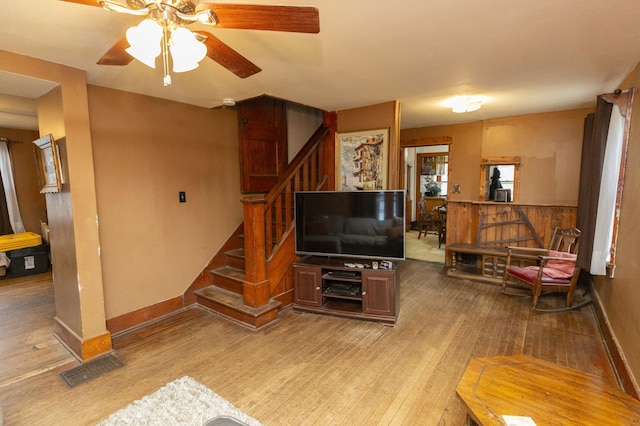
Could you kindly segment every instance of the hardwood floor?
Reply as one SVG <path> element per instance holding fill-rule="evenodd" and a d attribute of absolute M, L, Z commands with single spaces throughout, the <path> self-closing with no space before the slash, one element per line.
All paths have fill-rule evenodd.
<path fill-rule="evenodd" d="M 279 322 L 260 331 L 250 331 L 196 306 L 143 328 L 114 337 L 114 353 L 126 366 L 69 390 L 57 374 L 78 364 L 75 360 L 45 356 L 41 350 L 28 350 L 35 342 L 48 341 L 38 311 L 52 312 L 52 297 L 39 295 L 38 287 L 52 291 L 40 278 L 9 285 L 0 281 L 0 338 L 2 342 L 0 405 L 4 409 L 5 425 L 48 424 L 83 425 L 95 424 L 109 414 L 183 376 L 191 376 L 266 425 L 386 425 L 390 424 L 463 425 L 466 414 L 454 391 L 471 357 L 519 354 L 531 355 L 605 378 L 617 385 L 590 304 L 576 311 L 543 314 L 530 312 L 532 298 L 501 295 L 501 287 L 445 277 L 440 264 L 408 260 L 400 263 L 401 309 L 395 328 L 372 322 L 282 311 Z M 560 305 L 563 296 L 542 298 L 541 303 Z M 11 296 L 18 287 L 25 287 L 23 295 Z"/>
<path fill-rule="evenodd" d="M 75 361 L 75 359 L 52 335 L 53 328 L 54 304 L 51 272 L 32 276 L 0 280 L 0 389 L 10 384 Z"/>
<path fill-rule="evenodd" d="M 418 260 L 422 260 L 444 264 L 445 258 L 445 244 L 438 244 L 439 238 L 437 234 L 429 233 L 426 235 L 422 235 L 420 239 L 418 239 L 418 230 L 411 230 L 406 232 L 406 242 L 405 247 L 407 259 Z"/>

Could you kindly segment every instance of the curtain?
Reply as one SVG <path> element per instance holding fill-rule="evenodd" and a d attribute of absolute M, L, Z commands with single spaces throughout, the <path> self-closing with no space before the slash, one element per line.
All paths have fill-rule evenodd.
<path fill-rule="evenodd" d="M 8 212 L 6 200 L 4 190 L 4 185 L 2 184 L 2 180 L 0 177 L 0 235 L 5 235 L 14 233 L 13 231 L 9 217 L 9 212 Z"/>
<path fill-rule="evenodd" d="M 25 230 L 22 220 L 18 204 L 17 196 L 15 190 L 11 161 L 6 141 L 0 141 L 0 173 L 2 176 L 2 183 L 4 187 L 5 198 L 9 215 L 9 220 L 14 233 L 23 233 Z"/>
<path fill-rule="evenodd" d="M 613 105 L 609 126 L 600 186 L 593 245 L 593 250 L 590 271 L 591 275 L 606 275 L 606 265 L 611 259 L 611 252 L 613 237 L 618 183 L 621 164 L 625 127 L 625 119 L 617 105 Z"/>
<path fill-rule="evenodd" d="M 595 220 L 599 197 L 599 191 L 593 190 L 595 188 L 600 188 L 601 177 L 610 119 L 613 104 L 604 100 L 602 97 L 597 97 L 596 114 L 589 114 L 585 120 L 580 181 L 579 198 L 577 216 L 577 228 L 581 231 L 580 244 L 580 249 L 578 253 L 577 266 L 588 271 L 591 267 L 592 254 L 596 220 Z"/>

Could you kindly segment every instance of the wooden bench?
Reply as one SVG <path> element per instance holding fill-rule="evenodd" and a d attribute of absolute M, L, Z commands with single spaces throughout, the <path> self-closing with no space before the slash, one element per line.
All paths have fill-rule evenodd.
<path fill-rule="evenodd" d="M 446 257 L 451 260 L 451 265 L 447 272 L 448 276 L 465 279 L 475 280 L 497 284 L 502 284 L 508 251 L 508 246 L 513 245 L 524 246 L 533 241 L 538 248 L 542 248 L 542 242 L 523 210 L 518 206 L 516 210 L 494 215 L 490 218 L 481 213 L 475 243 L 451 243 L 446 248 Z M 519 258 L 522 264 L 533 264 L 538 257 L 533 256 L 524 256 Z M 487 239 L 489 235 L 493 239 Z"/>

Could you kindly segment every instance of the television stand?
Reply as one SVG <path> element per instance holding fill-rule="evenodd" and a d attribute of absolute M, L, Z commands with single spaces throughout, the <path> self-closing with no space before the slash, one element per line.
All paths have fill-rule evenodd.
<path fill-rule="evenodd" d="M 315 257 L 306 257 L 293 264 L 294 296 L 293 307 L 295 312 L 308 312 L 350 318 L 377 321 L 385 325 L 393 326 L 396 322 L 400 306 L 399 284 L 397 280 L 397 267 L 395 263 L 392 269 L 372 269 L 370 260 L 355 259 L 356 260 Z M 365 265 L 361 268 L 345 266 L 345 263 L 352 264 Z"/>

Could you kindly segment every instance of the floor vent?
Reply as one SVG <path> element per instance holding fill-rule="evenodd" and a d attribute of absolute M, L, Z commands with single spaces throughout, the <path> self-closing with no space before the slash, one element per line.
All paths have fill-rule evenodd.
<path fill-rule="evenodd" d="M 123 363 L 112 354 L 108 354 L 108 355 L 89 361 L 67 371 L 60 373 L 61 378 L 70 389 L 78 385 L 104 375 L 107 373 L 123 366 Z"/>

